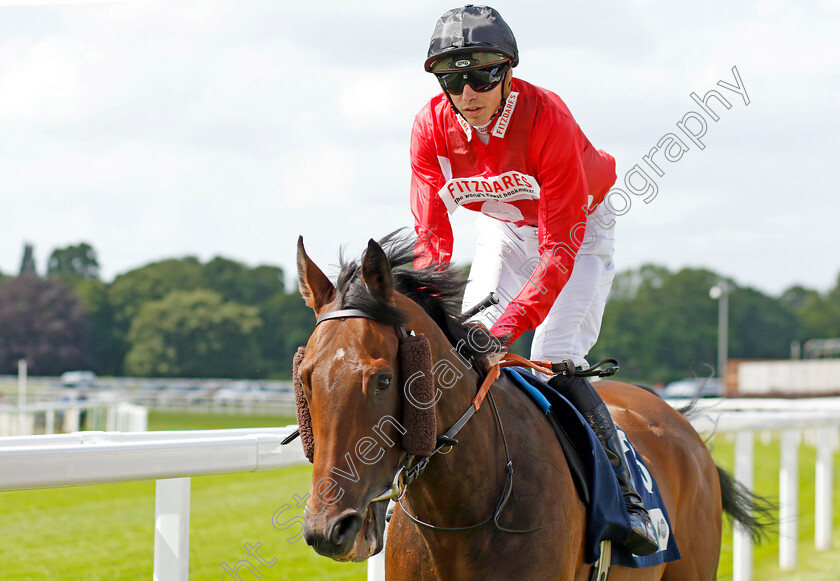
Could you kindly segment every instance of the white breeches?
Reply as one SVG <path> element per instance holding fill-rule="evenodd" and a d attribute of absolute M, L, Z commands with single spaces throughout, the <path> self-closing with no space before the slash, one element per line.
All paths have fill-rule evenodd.
<path fill-rule="evenodd" d="M 546 318 L 536 329 L 532 345 L 531 358 L 556 362 L 571 358 L 577 366 L 587 366 L 586 356 L 598 337 L 606 301 L 615 274 L 613 261 L 614 239 L 614 228 L 606 229 L 599 225 L 609 221 L 605 218 L 595 219 L 605 212 L 602 204 L 588 220 L 583 243 L 576 257 L 570 279 L 560 293 Z M 500 304 L 485 310 L 474 318 L 489 327 L 500 317 L 507 305 L 522 289 L 534 270 L 535 259 L 539 257 L 538 230 L 532 226 L 519 227 L 480 214 L 476 222 L 477 233 L 476 250 L 463 303 L 464 311 L 478 303 L 492 291 L 499 295 Z"/>

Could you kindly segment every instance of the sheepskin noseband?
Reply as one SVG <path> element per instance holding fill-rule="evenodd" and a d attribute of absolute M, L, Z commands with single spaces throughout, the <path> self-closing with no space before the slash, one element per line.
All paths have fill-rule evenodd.
<path fill-rule="evenodd" d="M 432 374 L 431 348 L 428 340 L 423 334 L 400 337 L 399 349 L 400 372 L 403 384 L 402 389 L 410 389 L 410 397 L 403 396 L 402 425 L 406 430 L 402 437 L 402 447 L 407 453 L 422 456 L 430 456 L 435 448 L 437 434 L 434 404 L 435 389 Z M 299 367 L 305 352 L 304 347 L 299 347 L 293 359 L 293 382 L 300 437 L 305 455 L 311 462 L 313 458 L 314 444 L 310 412 L 299 378 Z"/>
<path fill-rule="evenodd" d="M 304 452 L 309 461 L 313 461 L 314 446 L 311 421 L 311 417 L 309 412 L 308 403 L 303 392 L 299 375 L 299 367 L 303 359 L 305 351 L 305 347 L 298 347 L 293 359 L 293 383 L 299 434 Z"/>

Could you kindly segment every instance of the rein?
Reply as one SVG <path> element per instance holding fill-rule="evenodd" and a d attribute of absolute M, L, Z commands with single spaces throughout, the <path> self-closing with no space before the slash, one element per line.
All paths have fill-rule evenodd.
<path fill-rule="evenodd" d="M 522 530 L 510 529 L 502 526 L 499 521 L 502 511 L 509 499 L 513 486 L 513 465 L 501 418 L 490 388 L 500 375 L 500 367 L 505 366 L 524 365 L 543 372 L 550 372 L 550 362 L 532 362 L 514 354 L 505 354 L 502 361 L 489 370 L 470 405 L 457 421 L 442 435 L 438 437 L 438 445 L 430 456 L 422 458 L 410 468 L 406 468 L 414 458 L 410 455 L 405 458 L 398 469 L 391 488 L 370 502 L 393 500 L 398 504 L 408 519 L 419 526 L 436 532 L 449 533 L 465 532 L 479 528 L 492 521 L 497 530 L 511 534 L 528 534 L 538 531 L 540 527 Z M 480 408 L 484 400 L 488 395 L 502 439 L 505 455 L 505 484 L 498 502 L 492 514 L 481 522 L 460 527 L 445 527 L 427 523 L 410 513 L 402 503 L 407 487 L 424 472 L 435 453 L 447 454 L 458 442 L 455 436 Z"/>
<path fill-rule="evenodd" d="M 502 526 L 499 522 L 501 512 L 505 506 L 512 492 L 513 484 L 513 465 L 500 416 L 492 394 L 488 393 L 497 423 L 499 427 L 505 452 L 506 461 L 505 468 L 505 484 L 500 498 L 493 512 L 487 519 L 475 524 L 459 527 L 443 527 L 424 522 L 410 513 L 402 503 L 402 498 L 405 493 L 405 486 L 396 501 L 408 519 L 419 526 L 436 532 L 449 533 L 465 532 L 479 528 L 492 521 L 497 530 L 511 534 L 528 534 L 538 531 L 540 527 L 524 530 L 510 529 Z M 428 464 L 429 456 L 420 461 L 425 462 L 424 467 Z M 498 366 L 494 366 L 496 377 L 498 377 Z"/>
<path fill-rule="evenodd" d="M 372 499 L 370 503 L 393 500 L 399 505 L 408 519 L 419 526 L 436 532 L 449 533 L 464 532 L 477 529 L 492 521 L 497 530 L 511 534 L 528 534 L 538 531 L 540 527 L 522 530 L 508 529 L 499 523 L 500 516 L 510 497 L 513 487 L 513 465 L 504 429 L 498 409 L 489 388 L 501 375 L 500 367 L 525 366 L 548 375 L 611 375 L 618 370 L 616 360 L 605 360 L 586 370 L 575 369 L 571 361 L 567 360 L 557 364 L 546 361 L 532 361 L 511 353 L 506 353 L 500 362 L 490 368 L 470 404 L 465 411 L 445 433 L 437 437 L 437 445 L 430 455 L 422 458 L 409 467 L 415 459 L 414 455 L 408 454 L 400 464 L 395 475 L 391 488 Z M 460 527 L 442 527 L 425 522 L 408 512 L 402 501 L 408 486 L 424 472 L 435 454 L 448 454 L 458 442 L 455 437 L 480 408 L 488 395 L 502 439 L 505 455 L 505 484 L 498 502 L 492 514 L 482 522 Z M 360 309 L 348 308 L 325 313 L 317 319 L 316 326 L 325 320 L 355 318 L 375 319 Z M 606 362 L 614 363 L 616 367 L 603 370 L 596 369 Z M 396 328 L 402 338 L 409 336 L 403 325 Z M 297 431 L 284 440 L 284 444 L 297 437 Z M 492 302 L 496 298 L 491 296 L 484 302 Z"/>
<path fill-rule="evenodd" d="M 513 484 L 513 465 L 500 415 L 492 395 L 489 391 L 492 385 L 500 375 L 500 365 L 496 364 L 489 370 L 470 405 L 457 421 L 442 435 L 437 437 L 437 445 L 430 456 L 422 458 L 409 468 L 415 456 L 408 454 L 399 466 L 391 488 L 369 502 L 378 502 L 392 500 L 396 501 L 410 520 L 420 526 L 439 532 L 462 532 L 476 529 L 492 521 L 497 529 L 503 532 L 514 534 L 528 534 L 538 531 L 539 527 L 526 530 L 508 529 L 499 524 L 501 512 L 507 503 L 512 492 Z M 462 527 L 441 527 L 424 522 L 408 512 L 401 502 L 408 486 L 425 471 L 432 457 L 436 454 L 446 454 L 459 442 L 455 437 L 480 408 L 488 394 L 502 439 L 506 457 L 505 472 L 505 484 L 500 498 L 491 516 L 479 523 Z M 316 326 L 324 321 L 334 319 L 359 318 L 374 319 L 369 314 L 359 309 L 350 308 L 325 313 L 317 319 Z M 521 365 L 524 359 L 518 356 L 508 362 L 511 355 L 506 355 L 504 359 L 508 365 Z M 398 331 L 403 338 L 409 335 L 403 326 L 399 326 Z M 532 365 L 535 369 L 544 370 L 544 367 Z"/>

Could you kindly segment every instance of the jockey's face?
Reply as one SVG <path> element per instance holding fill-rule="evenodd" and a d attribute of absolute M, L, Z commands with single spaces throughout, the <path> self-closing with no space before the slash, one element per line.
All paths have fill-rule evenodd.
<path fill-rule="evenodd" d="M 491 90 L 486 92 L 476 92 L 469 84 L 465 85 L 463 91 L 459 94 L 449 94 L 455 106 L 471 126 L 482 126 L 487 124 L 499 108 L 501 104 L 503 89 L 508 82 L 507 78 Z"/>

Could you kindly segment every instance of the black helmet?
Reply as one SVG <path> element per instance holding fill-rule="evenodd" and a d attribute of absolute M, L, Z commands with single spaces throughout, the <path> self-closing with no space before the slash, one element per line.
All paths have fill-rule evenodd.
<path fill-rule="evenodd" d="M 496 10 L 487 6 L 466 6 L 447 11 L 438 21 L 431 39 L 425 66 L 425 71 L 431 71 L 433 62 L 444 56 L 454 57 L 458 55 L 485 52 L 500 53 L 511 60 L 511 66 L 515 67 L 518 63 L 518 51 L 515 38 L 511 30 Z"/>

